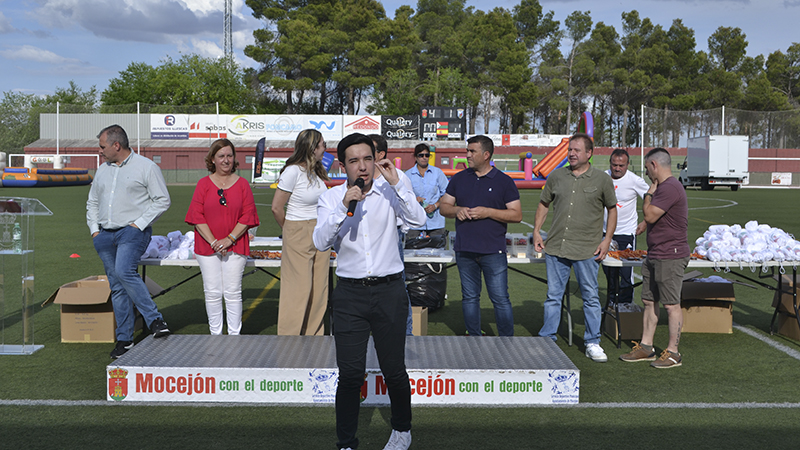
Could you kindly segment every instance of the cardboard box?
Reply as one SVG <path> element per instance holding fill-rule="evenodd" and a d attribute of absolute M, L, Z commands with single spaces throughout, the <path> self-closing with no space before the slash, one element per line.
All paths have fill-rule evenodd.
<path fill-rule="evenodd" d="M 777 307 L 779 311 L 795 317 L 794 302 L 794 298 L 792 294 L 793 285 L 792 280 L 790 275 L 784 274 L 782 277 L 782 296 L 779 297 L 778 291 L 775 292 L 772 304 L 773 308 Z M 800 288 L 797 293 L 800 298 Z M 798 304 L 800 304 L 800 299 L 798 299 Z M 777 274 L 774 278 L 777 280 Z"/>
<path fill-rule="evenodd" d="M 800 341 L 800 327 L 795 316 L 791 316 L 783 313 L 779 313 L 778 318 L 778 328 L 777 333 L 795 340 Z"/>
<path fill-rule="evenodd" d="M 64 284 L 45 301 L 42 306 L 52 302 L 61 305 L 61 341 L 66 343 L 77 342 L 114 343 L 116 324 L 114 316 L 109 284 L 106 275 L 90 277 Z M 159 292 L 163 289 L 147 277 L 146 282 L 151 295 Z M 143 321 L 138 312 L 134 330 L 143 329 Z"/>
<path fill-rule="evenodd" d="M 632 312 L 620 311 L 619 316 L 621 335 L 621 340 L 640 340 L 643 333 L 643 311 Z M 606 315 L 605 320 L 605 333 L 611 336 L 615 339 L 617 338 L 617 323 L 611 315 Z M 614 309 L 609 309 L 610 314 L 614 314 Z"/>
<path fill-rule="evenodd" d="M 427 336 L 428 320 L 428 311 L 427 307 L 412 306 L 412 332 L 414 336 Z"/>
<path fill-rule="evenodd" d="M 735 297 L 732 283 L 713 283 L 684 280 L 681 295 L 681 306 L 683 310 L 683 323 L 682 332 L 717 333 L 732 334 L 732 308 Z"/>

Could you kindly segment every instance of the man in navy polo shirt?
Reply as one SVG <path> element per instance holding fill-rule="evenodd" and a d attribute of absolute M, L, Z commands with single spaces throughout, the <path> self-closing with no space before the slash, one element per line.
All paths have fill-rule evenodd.
<path fill-rule="evenodd" d="M 481 336 L 480 296 L 481 292 L 481 271 L 485 278 L 488 294 L 494 308 L 498 334 L 502 336 L 514 336 L 513 314 L 508 292 L 506 241 L 507 223 L 519 223 L 522 218 L 520 196 L 513 179 L 489 164 L 494 150 L 492 139 L 479 134 L 467 140 L 467 159 L 470 167 L 453 176 L 440 200 L 440 211 L 443 216 L 456 219 L 456 235 L 455 246 L 456 258 L 462 285 L 462 307 L 467 331 L 470 336 Z"/>

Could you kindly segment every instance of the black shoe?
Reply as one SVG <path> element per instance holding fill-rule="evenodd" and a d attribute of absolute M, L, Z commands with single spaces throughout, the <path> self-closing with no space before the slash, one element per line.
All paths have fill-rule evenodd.
<path fill-rule="evenodd" d="M 150 329 L 154 336 L 154 338 L 158 338 L 166 336 L 170 334 L 170 331 L 166 323 L 161 319 L 156 319 L 150 324 Z"/>
<path fill-rule="evenodd" d="M 133 341 L 118 341 L 114 350 L 110 354 L 111 359 L 116 359 L 120 357 L 133 347 Z"/>

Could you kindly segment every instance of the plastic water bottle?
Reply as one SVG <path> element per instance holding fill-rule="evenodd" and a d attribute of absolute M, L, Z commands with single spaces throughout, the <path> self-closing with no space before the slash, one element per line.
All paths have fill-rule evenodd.
<path fill-rule="evenodd" d="M 13 253 L 22 253 L 22 233 L 21 228 L 19 223 L 15 223 L 12 233 L 13 249 Z"/>
<path fill-rule="evenodd" d="M 427 208 L 429 205 L 427 201 L 423 199 L 421 203 L 423 209 Z M 434 212 L 428 213 L 426 211 L 427 216 L 430 218 L 432 218 L 434 216 Z"/>

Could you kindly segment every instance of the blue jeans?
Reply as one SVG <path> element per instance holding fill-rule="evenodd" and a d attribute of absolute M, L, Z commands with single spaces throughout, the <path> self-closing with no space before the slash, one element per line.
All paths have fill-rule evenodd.
<path fill-rule="evenodd" d="M 593 255 L 590 259 L 576 261 L 545 254 L 548 290 L 544 308 L 544 324 L 540 331 L 538 336 L 549 337 L 556 342 L 556 336 L 561 319 L 562 300 L 572 267 L 574 269 L 581 292 L 585 321 L 585 327 L 584 340 L 585 344 L 599 343 L 601 335 L 600 330 L 601 315 L 602 311 L 598 293 L 598 282 L 599 262 L 595 260 Z"/>
<path fill-rule="evenodd" d="M 137 272 L 137 264 L 149 243 L 152 232 L 151 226 L 142 231 L 130 225 L 117 230 L 111 231 L 102 230 L 92 241 L 98 254 L 103 263 L 110 285 L 112 302 L 117 325 L 116 332 L 117 341 L 132 341 L 133 337 L 135 321 L 134 305 L 142 315 L 148 327 L 154 320 L 162 318 L 143 280 Z"/>
<path fill-rule="evenodd" d="M 489 297 L 493 305 L 499 336 L 513 336 L 514 332 L 513 312 L 508 293 L 507 258 L 506 253 L 483 254 L 468 252 L 456 252 L 456 261 L 459 271 L 462 289 L 462 307 L 466 328 L 470 336 L 481 336 L 481 321 L 480 298 L 482 286 L 481 281 L 481 272 L 483 272 Z"/>

